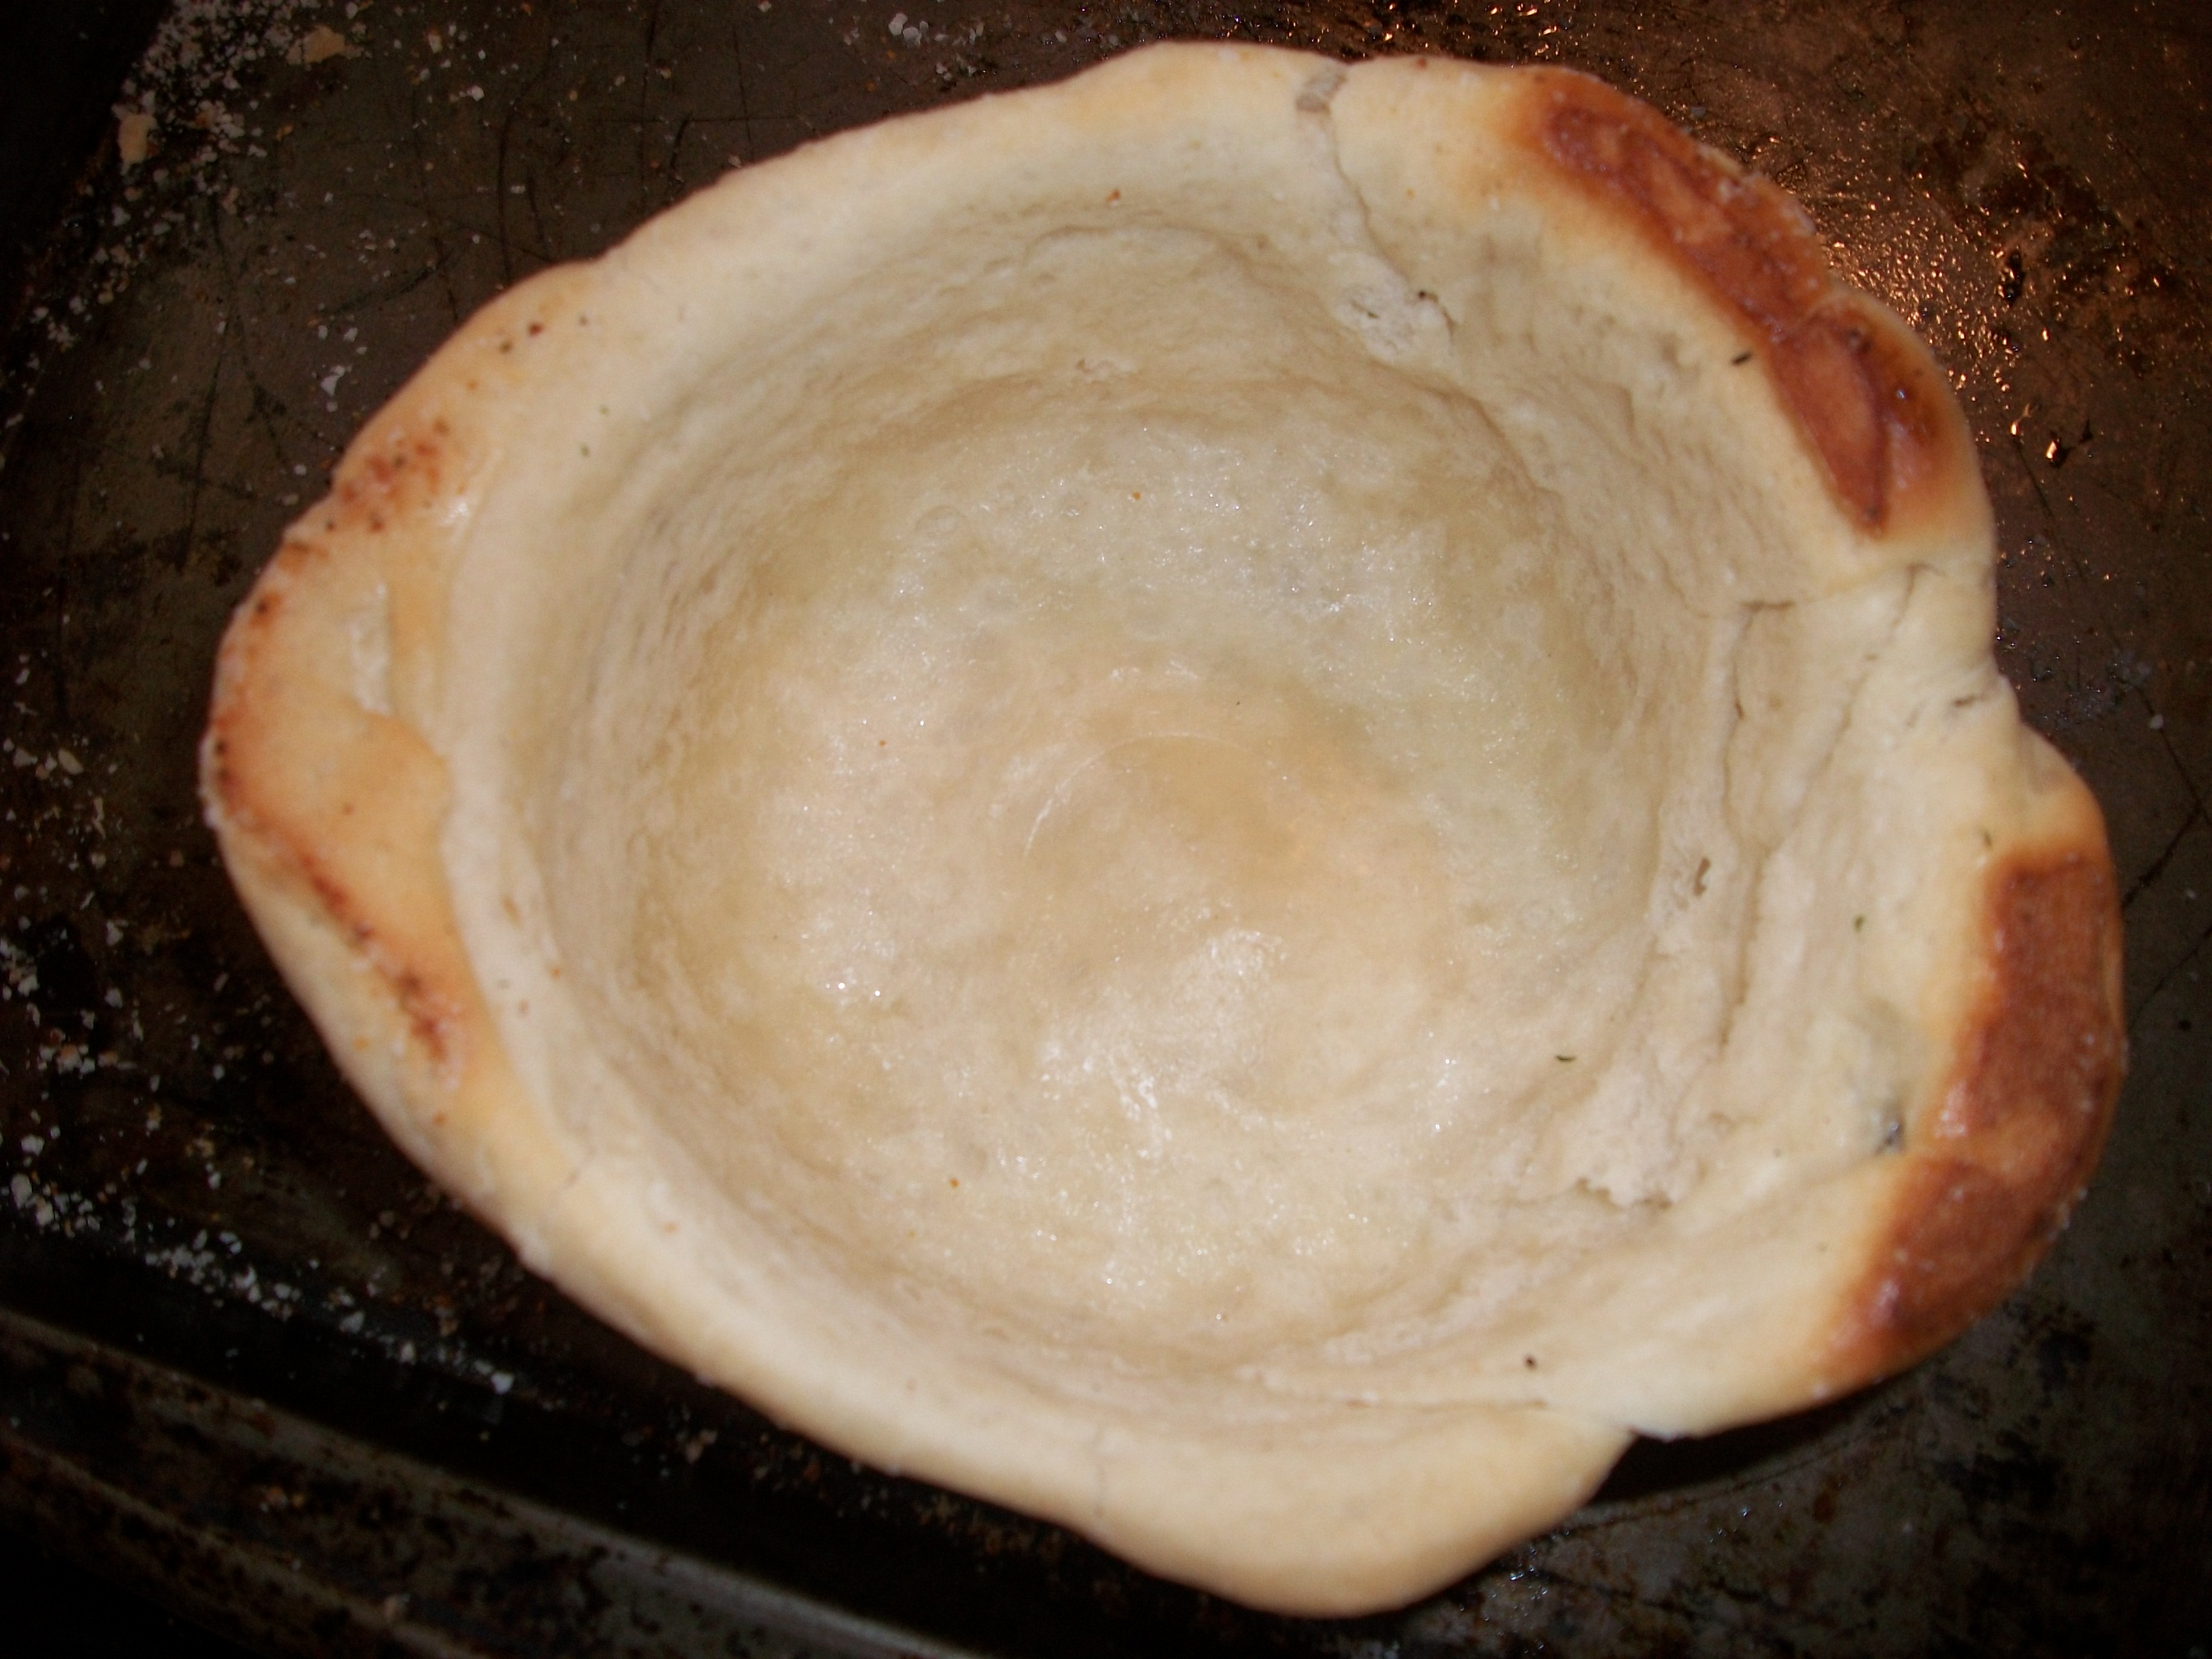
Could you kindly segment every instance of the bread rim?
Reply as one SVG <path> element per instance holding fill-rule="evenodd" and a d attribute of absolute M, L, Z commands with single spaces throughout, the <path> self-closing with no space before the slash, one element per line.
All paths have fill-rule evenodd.
<path fill-rule="evenodd" d="M 1885 307 L 1836 280 L 1795 204 L 1632 100 L 1579 73 L 1401 58 L 1352 66 L 1272 49 L 1180 45 L 1139 50 L 1064 83 L 898 120 L 736 174 L 662 216 L 603 260 L 541 272 L 478 311 L 364 429 L 240 608 L 222 645 L 200 767 L 205 810 L 248 913 L 348 1077 L 404 1150 L 572 1297 L 642 1344 L 844 1451 L 1065 1523 L 1152 1571 L 1279 1611 L 1341 1615 L 1405 1602 L 1557 1521 L 1585 1500 L 1636 1432 L 1703 1432 L 1830 1398 L 1903 1369 L 1948 1340 L 2017 1285 L 2063 1226 L 2098 1158 L 2124 1069 L 2118 899 L 2100 815 L 2085 787 L 2040 740 L 2021 732 L 2011 788 L 1985 812 L 1964 927 L 1939 987 L 1945 1050 L 1904 1119 L 1902 1146 L 1823 1184 L 1787 1224 L 1825 1230 L 1820 1269 L 1790 1269 L 1758 1292 L 1780 1333 L 1717 1383 L 1626 1414 L 1604 1397 L 1403 1397 L 1215 1432 L 1146 1431 L 1014 1383 L 793 1359 L 770 1322 L 716 1303 L 638 1191 L 599 1175 L 520 1080 L 464 944 L 441 842 L 453 781 L 427 726 L 441 654 L 460 637 L 448 590 L 483 493 L 497 483 L 510 410 L 556 392 L 603 344 L 627 283 L 735 238 L 793 236 L 830 205 L 915 167 L 988 166 L 1047 125 L 1081 140 L 1166 131 L 1196 100 L 1279 106 L 1284 119 L 1358 105 L 1423 205 L 1450 212 L 1462 154 L 1522 175 L 1558 222 L 1633 255 L 1740 338 L 1851 544 L 1872 564 L 1928 566 L 1987 586 L 1992 531 L 1964 420 L 1929 351 Z M 388 688 L 362 695 L 356 634 L 366 607 L 388 630 Z M 1756 1252 L 1772 1217 L 1715 1239 L 1713 1248 Z"/>

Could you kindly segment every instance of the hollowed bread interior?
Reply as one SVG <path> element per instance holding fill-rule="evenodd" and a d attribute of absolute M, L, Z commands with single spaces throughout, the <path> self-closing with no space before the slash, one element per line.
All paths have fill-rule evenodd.
<path fill-rule="evenodd" d="M 1758 955 L 1762 905 L 1866 914 L 1886 877 L 1843 866 L 1858 892 L 1761 891 L 1811 797 L 1840 820 L 1859 781 L 1831 764 L 1853 699 L 1906 617 L 1911 572 L 1866 556 L 1732 325 L 1615 228 L 1501 173 L 1464 187 L 1452 227 L 1422 243 L 1370 206 L 1388 173 L 1327 70 L 1251 135 L 1232 106 L 1169 155 L 1145 132 L 908 179 L 800 283 L 741 261 L 734 316 L 648 301 L 592 327 L 678 332 L 652 362 L 547 418 L 539 488 L 493 497 L 456 591 L 471 629 L 447 703 L 461 802 L 447 840 L 474 955 L 495 965 L 508 1048 L 593 1154 L 632 1160 L 721 1261 L 771 1262 L 780 1293 L 820 1310 L 869 1303 L 916 1342 L 1072 1398 L 1276 1402 L 1306 1393 L 1547 1398 L 1547 1354 L 1650 1335 L 1596 1292 L 1703 1226 L 1872 1155 L 1893 1137 L 1926 1058 L 1913 1016 L 1875 974 Z"/>

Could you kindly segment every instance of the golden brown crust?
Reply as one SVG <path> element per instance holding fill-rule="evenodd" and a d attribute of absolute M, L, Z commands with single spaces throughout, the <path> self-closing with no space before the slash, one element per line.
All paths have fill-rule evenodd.
<path fill-rule="evenodd" d="M 487 1048 L 484 1012 L 437 866 L 436 836 L 451 792 L 442 763 L 404 713 L 363 704 L 346 653 L 349 625 L 372 618 L 383 632 L 383 703 L 398 681 L 432 657 L 443 620 L 442 536 L 435 527 L 480 461 L 447 416 L 444 392 L 416 382 L 375 418 L 348 449 L 325 500 L 302 515 L 235 617 L 223 642 L 202 752 L 202 791 L 243 891 L 287 895 L 338 939 L 373 976 L 420 1062 L 450 1088 L 468 1073 Z M 487 356 L 484 338 L 527 301 L 527 287 L 496 304 L 446 349 L 453 359 Z M 428 1129 L 445 1128 L 451 1102 L 424 1115 Z M 482 384 L 472 362 L 457 363 L 471 393 Z"/>
<path fill-rule="evenodd" d="M 250 837 L 255 853 L 311 891 L 319 912 L 378 974 L 426 1056 L 441 1069 L 453 1067 L 464 1049 L 465 1012 L 454 991 L 436 983 L 461 971 L 458 939 L 436 940 L 448 972 L 438 975 L 428 967 L 423 941 L 395 911 L 392 892 L 372 884 L 374 860 L 409 848 L 442 805 L 442 781 L 434 783 L 428 812 L 410 775 L 436 765 L 426 749 L 398 722 L 358 710 L 307 768 L 287 763 L 284 732 L 271 727 L 315 693 L 298 684 L 283 659 L 295 587 L 330 556 L 320 544 L 295 541 L 288 545 L 235 621 L 224 648 L 223 674 L 211 710 L 203 761 L 203 789 L 234 830 Z"/>
<path fill-rule="evenodd" d="M 428 370 L 373 420 L 346 452 L 326 497 L 301 516 L 234 617 L 222 646 L 202 756 L 202 790 L 232 858 L 252 856 L 266 877 L 290 889 L 374 971 L 426 1060 L 449 1078 L 465 1069 L 483 1010 L 436 866 L 435 836 L 449 793 L 442 764 L 404 713 L 378 712 L 360 703 L 343 664 L 345 616 L 376 615 L 385 629 L 388 678 L 395 684 L 435 659 L 443 625 L 445 522 L 484 459 L 467 403 L 515 384 L 517 349 L 548 333 L 547 318 L 581 278 L 557 270 L 517 287 L 469 322 Z"/>
<path fill-rule="evenodd" d="M 1941 371 L 1918 341 L 1864 296 L 1835 280 L 1802 211 L 1785 192 L 1686 136 L 1650 107 L 1582 74 L 1551 70 L 1532 78 L 1530 144 L 1587 193 L 1635 223 L 1659 251 L 1741 321 L 1801 432 L 1820 459 L 1836 502 L 1869 534 L 1884 535 L 1933 508 L 1973 480 L 1972 456 Z"/>
<path fill-rule="evenodd" d="M 2063 1225 L 2099 1158 L 2125 1067 L 2119 915 L 2113 871 L 2100 835 L 2094 845 L 2026 853 L 1996 866 L 1984 897 L 1987 948 L 1979 990 L 1950 1080 L 1916 1130 L 1887 1233 L 1834 1341 L 1839 1372 L 1854 1384 L 1899 1370 L 1940 1346 L 1996 1305 L 2021 1281 Z"/>

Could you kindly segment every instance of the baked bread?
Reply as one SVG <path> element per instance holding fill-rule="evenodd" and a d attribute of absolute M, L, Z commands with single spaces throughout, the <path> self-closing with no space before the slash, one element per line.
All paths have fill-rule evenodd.
<path fill-rule="evenodd" d="M 1891 313 L 1834 280 L 1791 202 L 1602 84 L 1571 73 L 1176 45 L 1136 52 L 1066 82 L 852 132 L 725 179 L 591 264 L 546 271 L 483 308 L 366 428 L 238 613 L 223 647 L 202 766 L 206 807 L 248 909 L 349 1075 L 405 1151 L 574 1297 L 641 1342 L 844 1452 L 1062 1522 L 1148 1568 L 1268 1608 L 1349 1613 L 1413 1598 L 1571 1511 L 1636 1434 L 1693 1435 L 1805 1406 L 1911 1364 L 2006 1295 L 2060 1226 L 2096 1158 L 2123 1065 L 2114 884 L 2096 805 L 2021 720 L 1991 659 L 1992 528 L 1966 431 L 1937 365 Z"/>

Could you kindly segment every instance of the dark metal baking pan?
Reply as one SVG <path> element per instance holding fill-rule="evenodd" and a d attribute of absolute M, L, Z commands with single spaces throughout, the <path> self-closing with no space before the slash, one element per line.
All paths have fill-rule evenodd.
<path fill-rule="evenodd" d="M 2212 24 L 2188 5 L 1568 3 L 922 4 L 915 0 L 190 3 L 175 7 L 112 103 L 152 116 L 146 159 L 125 169 L 110 117 L 19 262 L 33 284 L 0 359 L 0 1518 L 57 1552 L 270 1652 L 1229 1655 L 2188 1653 L 2212 1647 L 2212 428 L 2205 306 L 2212 236 Z M 2034 1281 L 1955 1346 L 1890 1384 L 1809 1416 L 1692 1443 L 1638 1446 L 1585 1510 L 1455 1588 L 1401 1613 L 1335 1624 L 1266 1618 L 1144 1577 L 1056 1528 L 851 1465 L 673 1371 L 581 1316 L 422 1183 L 338 1081 L 238 912 L 197 816 L 192 758 L 215 641 L 228 610 L 357 423 L 482 300 L 550 261 L 588 255 L 722 170 L 879 116 L 1062 75 L 1124 46 L 1170 34 L 1570 63 L 1602 73 L 1800 194 L 1847 272 L 1919 325 L 1957 374 L 2001 521 L 2000 658 L 2032 720 L 2076 761 L 2107 807 L 2127 903 L 2132 1079 L 2094 1191 Z"/>

